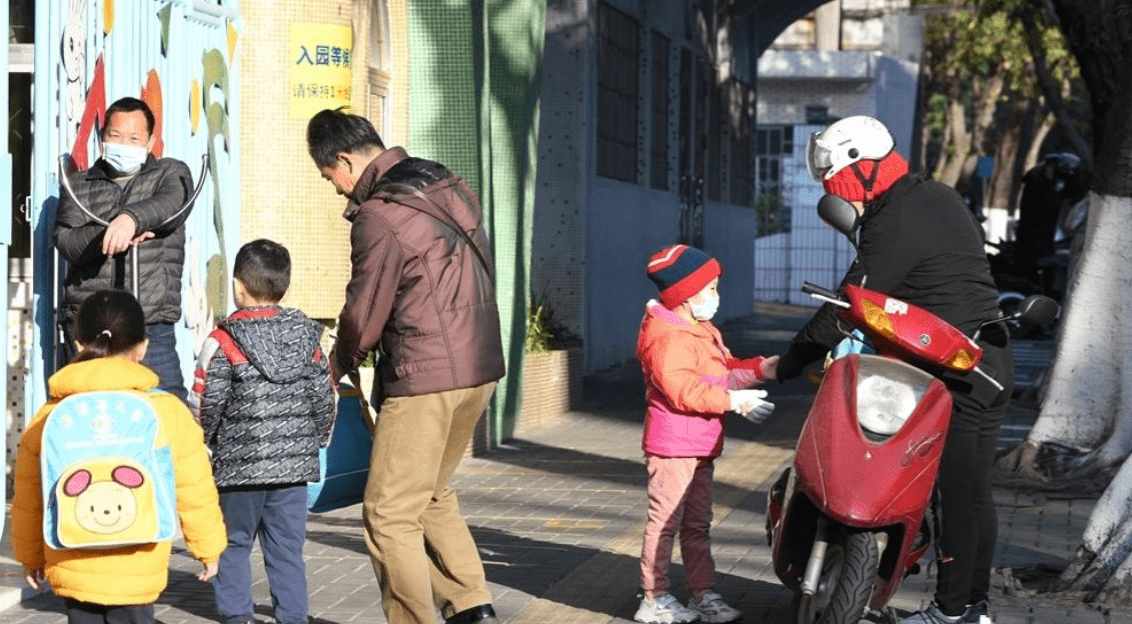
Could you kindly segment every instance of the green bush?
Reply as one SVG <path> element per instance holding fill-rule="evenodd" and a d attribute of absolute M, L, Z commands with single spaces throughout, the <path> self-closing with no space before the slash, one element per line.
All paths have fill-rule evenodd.
<path fill-rule="evenodd" d="M 533 303 L 529 306 L 526 330 L 525 349 L 527 353 L 541 353 L 553 350 L 556 346 L 555 333 L 552 324 L 552 314 L 545 306 Z"/>

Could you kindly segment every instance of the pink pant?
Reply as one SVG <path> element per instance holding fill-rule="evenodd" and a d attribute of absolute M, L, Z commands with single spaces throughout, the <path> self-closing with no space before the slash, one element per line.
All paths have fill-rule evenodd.
<path fill-rule="evenodd" d="M 674 539 L 678 530 L 688 589 L 697 597 L 713 585 L 714 563 L 710 550 L 710 538 L 709 531 L 712 519 L 711 488 L 715 458 L 673 458 L 645 455 L 648 474 L 648 515 L 644 533 L 641 558 L 641 586 L 647 597 L 655 597 L 667 591 L 669 586 L 668 569 L 672 556 Z"/>

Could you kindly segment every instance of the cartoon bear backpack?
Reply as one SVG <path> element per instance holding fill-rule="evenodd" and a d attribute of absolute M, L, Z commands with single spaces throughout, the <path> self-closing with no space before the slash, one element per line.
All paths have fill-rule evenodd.
<path fill-rule="evenodd" d="M 124 390 L 78 393 L 64 398 L 49 414 L 44 426 L 40 462 L 44 507 L 44 540 L 51 549 L 98 549 L 173 540 L 176 528 L 175 476 L 171 446 L 160 430 L 160 419 L 146 393 Z"/>

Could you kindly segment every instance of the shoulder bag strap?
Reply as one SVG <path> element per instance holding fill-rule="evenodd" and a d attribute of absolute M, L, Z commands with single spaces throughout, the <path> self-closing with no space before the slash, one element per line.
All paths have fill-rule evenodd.
<path fill-rule="evenodd" d="M 426 208 L 399 201 L 393 193 L 384 197 L 388 200 L 419 211 L 429 215 L 451 228 L 463 238 L 475 253 L 488 275 L 493 278 L 493 272 L 483 253 L 463 228 L 436 202 L 418 189 L 412 189 L 411 193 L 425 202 Z"/>

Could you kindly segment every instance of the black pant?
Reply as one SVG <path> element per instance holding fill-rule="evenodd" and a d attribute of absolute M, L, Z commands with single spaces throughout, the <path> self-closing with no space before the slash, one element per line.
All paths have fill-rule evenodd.
<path fill-rule="evenodd" d="M 986 599 L 990 584 L 990 573 L 997 537 L 997 519 L 993 496 L 992 470 L 997 449 L 1000 426 L 1012 392 L 1014 375 L 1012 353 L 1005 336 L 993 331 L 987 342 L 979 342 L 984 349 L 981 366 L 1003 386 L 1001 391 L 975 372 L 963 377 L 944 375 L 943 379 L 951 391 L 953 408 L 948 435 L 941 459 L 935 509 L 938 532 L 937 542 L 939 569 L 935 600 L 945 615 L 963 614 L 966 605 Z"/>
<path fill-rule="evenodd" d="M 88 603 L 68 598 L 65 599 L 68 624 L 155 624 L 154 605 L 111 606 Z"/>

